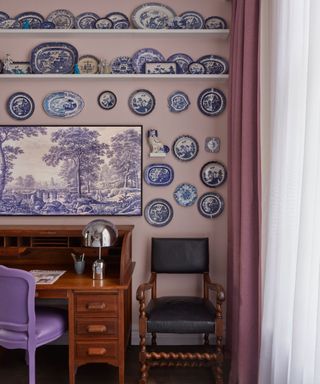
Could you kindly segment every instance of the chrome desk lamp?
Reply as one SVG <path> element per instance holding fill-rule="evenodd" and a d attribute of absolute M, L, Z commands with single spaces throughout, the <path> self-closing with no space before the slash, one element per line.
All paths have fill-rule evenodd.
<path fill-rule="evenodd" d="M 101 257 L 101 247 L 109 247 L 113 245 L 118 237 L 118 233 L 117 229 L 114 224 L 106 220 L 99 219 L 92 221 L 86 225 L 82 232 L 85 242 L 85 246 L 90 247 L 95 247 L 99 248 L 99 254 L 98 259 L 94 261 L 92 268 L 93 272 L 93 279 L 101 280 L 104 278 L 105 270 L 105 265 L 104 261 Z"/>

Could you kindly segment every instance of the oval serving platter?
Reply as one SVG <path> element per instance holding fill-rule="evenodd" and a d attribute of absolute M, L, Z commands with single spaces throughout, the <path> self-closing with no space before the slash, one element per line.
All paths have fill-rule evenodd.
<path fill-rule="evenodd" d="M 159 199 L 154 199 L 149 202 L 146 206 L 144 211 L 144 215 L 147 222 L 151 225 L 157 227 L 161 227 L 166 225 L 172 220 L 173 216 L 173 210 L 171 204 L 167 201 L 163 199 L 157 198 Z"/>
<path fill-rule="evenodd" d="M 212 188 L 217 187 L 223 184 L 225 181 L 227 177 L 227 171 L 225 167 L 222 163 L 216 161 L 212 161 L 207 163 L 201 168 L 200 175 L 201 181 L 207 186 Z"/>
<path fill-rule="evenodd" d="M 170 165 L 166 164 L 159 163 L 155 163 L 147 166 L 144 171 L 144 179 L 147 184 L 153 186 L 166 186 L 172 183 L 172 182 L 174 178 L 174 173 L 173 169 Z"/>
<path fill-rule="evenodd" d="M 56 29 L 71 29 L 75 28 L 75 18 L 73 14 L 69 10 L 63 9 L 59 9 L 50 13 L 47 17 L 47 21 L 53 22 L 56 26 Z"/>
<path fill-rule="evenodd" d="M 174 194 L 175 201 L 180 205 L 184 207 L 188 207 L 193 205 L 196 201 L 198 196 L 196 187 L 194 185 L 187 183 L 183 183 L 179 185 L 178 185 L 175 190 L 173 196 Z"/>
<path fill-rule="evenodd" d="M 219 56 L 215 55 L 206 55 L 201 57 L 196 61 L 201 64 L 205 66 L 206 72 L 204 73 L 209 74 L 227 74 L 229 66 L 227 61 L 223 58 Z"/>
<path fill-rule="evenodd" d="M 169 20 L 170 20 L 176 16 L 175 11 L 166 5 L 161 4 L 159 3 L 153 2 L 143 4 L 134 9 L 131 15 L 131 20 L 134 27 L 138 29 L 163 29 L 167 28 Z"/>
<path fill-rule="evenodd" d="M 7 111 L 11 117 L 17 120 L 25 120 L 29 118 L 33 113 L 35 108 L 35 105 L 33 100 L 31 96 L 26 93 L 22 92 L 19 92 L 12 94 L 9 98 L 7 102 Z"/>
<path fill-rule="evenodd" d="M 188 135 L 182 135 L 184 136 L 179 136 L 175 141 L 173 145 L 173 152 L 176 157 L 180 160 L 185 161 L 191 161 L 197 156 L 199 148 L 198 141 L 197 143 L 196 139 Z"/>
<path fill-rule="evenodd" d="M 76 48 L 72 45 L 68 43 L 58 42 L 46 42 L 48 43 L 43 43 L 37 46 L 32 50 L 30 64 L 32 69 L 32 73 L 38 74 L 51 73 L 63 73 L 61 74 L 73 73 L 74 66 L 78 61 L 78 52 Z"/>
<path fill-rule="evenodd" d="M 223 212 L 224 208 L 224 200 L 221 195 L 215 192 L 210 192 L 202 195 L 198 200 L 198 209 L 201 215 L 207 218 L 214 218 L 218 216 Z"/>
<path fill-rule="evenodd" d="M 81 96 L 73 92 L 69 91 L 63 91 L 51 93 L 46 96 L 43 101 L 43 108 L 47 115 L 51 117 L 55 117 L 64 118 L 72 117 L 78 115 L 82 110 L 84 106 L 84 101 Z"/>
<path fill-rule="evenodd" d="M 85 12 L 83 13 L 82 13 L 75 18 L 75 22 L 76 28 L 81 29 L 94 29 L 96 21 L 100 18 L 96 13 L 90 12 Z"/>
<path fill-rule="evenodd" d="M 211 117 L 216 116 L 222 113 L 224 110 L 226 106 L 226 99 L 224 94 L 221 90 L 214 88 L 210 88 L 206 89 L 199 95 L 198 100 L 198 106 L 201 112 L 206 115 Z"/>

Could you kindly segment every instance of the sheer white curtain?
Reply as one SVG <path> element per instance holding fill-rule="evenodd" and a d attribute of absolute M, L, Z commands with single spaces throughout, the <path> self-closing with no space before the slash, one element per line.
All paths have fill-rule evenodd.
<path fill-rule="evenodd" d="M 261 71 L 261 77 L 263 189 L 263 253 L 265 261 L 264 275 L 259 384 L 320 384 L 320 378 L 320 0 L 262 0 Z"/>

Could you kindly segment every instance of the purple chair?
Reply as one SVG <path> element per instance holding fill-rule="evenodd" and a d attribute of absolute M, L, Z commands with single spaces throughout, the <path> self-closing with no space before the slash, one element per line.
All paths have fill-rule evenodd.
<path fill-rule="evenodd" d="M 26 359 L 29 365 L 29 384 L 35 384 L 35 352 L 37 347 L 48 343 L 58 338 L 63 335 L 67 328 L 67 317 L 65 311 L 53 308 L 35 308 L 35 279 L 29 272 L 17 269 L 8 268 L 4 266 L 0 265 L 0 346 L 9 349 L 22 349 L 26 350 Z"/>

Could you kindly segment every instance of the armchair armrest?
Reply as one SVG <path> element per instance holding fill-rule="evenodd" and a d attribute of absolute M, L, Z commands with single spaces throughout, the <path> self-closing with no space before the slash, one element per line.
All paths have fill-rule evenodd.
<path fill-rule="evenodd" d="M 149 290 L 153 291 L 151 292 L 153 293 L 155 286 L 156 278 L 156 274 L 154 273 L 152 273 L 150 278 L 148 282 L 140 284 L 138 288 L 137 287 L 136 298 L 140 303 L 145 301 L 145 292 Z"/>
<path fill-rule="evenodd" d="M 204 275 L 204 279 L 205 295 L 208 296 L 208 291 L 211 290 L 215 291 L 216 293 L 216 298 L 220 305 L 225 301 L 225 292 L 223 286 L 217 283 L 214 283 L 212 282 L 208 273 L 205 273 Z"/>

